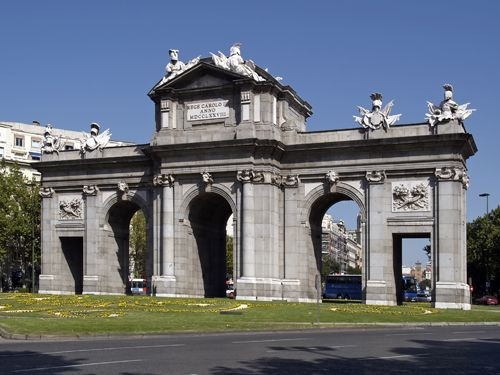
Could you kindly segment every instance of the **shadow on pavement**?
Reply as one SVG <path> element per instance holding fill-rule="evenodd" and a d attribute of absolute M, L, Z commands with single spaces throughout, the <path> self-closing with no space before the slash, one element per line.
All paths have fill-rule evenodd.
<path fill-rule="evenodd" d="M 343 355 L 337 354 L 340 350 L 330 347 L 309 347 L 297 346 L 289 347 L 271 346 L 266 349 L 279 353 L 270 353 L 266 356 L 253 361 L 241 361 L 237 367 L 213 367 L 209 373 L 213 375 L 220 375 L 295 374 L 404 374 L 412 373 L 419 374 L 487 374 L 500 372 L 500 340 L 485 339 L 476 341 L 449 341 L 411 340 L 416 346 L 401 348 L 394 348 L 380 358 L 374 357 L 359 357 L 356 352 L 360 348 L 354 348 L 350 351 L 342 350 Z"/>
<path fill-rule="evenodd" d="M 59 374 L 66 373 L 69 371 L 79 371 L 78 367 L 73 367 L 82 363 L 87 359 L 79 359 L 69 360 L 57 355 L 45 354 L 33 351 L 0 351 L 0 373 L 3 374 Z"/>

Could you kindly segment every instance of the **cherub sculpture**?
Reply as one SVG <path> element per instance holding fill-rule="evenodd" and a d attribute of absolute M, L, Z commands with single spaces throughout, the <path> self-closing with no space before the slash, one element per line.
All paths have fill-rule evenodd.
<path fill-rule="evenodd" d="M 99 124 L 95 123 L 90 124 L 91 131 L 90 129 L 90 134 L 84 133 L 84 139 L 81 140 L 80 152 L 83 156 L 86 152 L 91 152 L 97 149 L 101 150 L 106 146 L 110 139 L 111 135 L 109 129 L 105 130 L 103 133 L 99 134 L 99 130 L 100 128 Z"/>
<path fill-rule="evenodd" d="M 43 153 L 50 154 L 55 152 L 55 153 L 59 154 L 59 150 L 61 149 L 63 145 L 62 146 L 61 136 L 57 137 L 53 136 L 52 133 L 52 128 L 51 124 L 47 124 L 44 133 L 44 140 L 43 138 L 41 150 Z"/>
<path fill-rule="evenodd" d="M 246 61 L 242 58 L 240 49 L 241 45 L 240 43 L 235 43 L 230 49 L 230 54 L 229 58 L 219 51 L 217 56 L 211 52 L 212 59 L 214 63 L 217 67 L 237 73 L 247 77 L 253 78 L 256 81 L 264 81 L 266 80 L 262 77 L 255 71 L 256 67 L 252 60 L 246 60 Z"/>
<path fill-rule="evenodd" d="M 393 115 L 391 117 L 390 112 L 395 103 L 391 100 L 382 110 L 382 94 L 378 93 L 373 93 L 369 96 L 372 100 L 372 110 L 370 111 L 358 105 L 358 110 L 362 116 L 353 116 L 356 122 L 365 128 L 368 128 L 373 130 L 378 129 L 382 127 L 386 130 L 392 126 L 395 122 L 399 120 L 401 114 Z"/>
<path fill-rule="evenodd" d="M 466 103 L 462 105 L 458 105 L 453 99 L 453 86 L 450 84 L 443 84 L 444 91 L 444 100 L 436 107 L 432 102 L 427 101 L 429 113 L 426 114 L 426 118 L 430 126 L 433 127 L 440 123 L 456 119 L 461 123 L 476 109 L 466 109 L 470 103 Z"/>

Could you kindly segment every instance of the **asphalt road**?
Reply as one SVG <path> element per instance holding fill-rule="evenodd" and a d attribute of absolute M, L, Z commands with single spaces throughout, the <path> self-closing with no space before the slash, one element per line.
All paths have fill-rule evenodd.
<path fill-rule="evenodd" d="M 170 335 L 141 338 L 124 338 L 60 341 L 12 341 L 0 340 L 0 374 L 204 374 L 218 375 L 237 374 L 370 374 L 387 373 L 444 374 L 500 374 L 500 326 L 448 326 L 443 327 L 351 329 L 283 332 L 188 335 Z"/>

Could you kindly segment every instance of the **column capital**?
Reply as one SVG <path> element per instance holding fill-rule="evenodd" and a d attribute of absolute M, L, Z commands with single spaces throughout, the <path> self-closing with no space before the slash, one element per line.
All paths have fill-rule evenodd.
<path fill-rule="evenodd" d="M 175 180 L 174 176 L 171 174 L 158 174 L 153 177 L 153 185 L 156 186 L 165 186 L 172 187 Z"/>
<path fill-rule="evenodd" d="M 367 171 L 365 177 L 369 184 L 382 184 L 384 183 L 386 178 L 386 174 L 384 170 L 378 170 L 376 171 Z"/>

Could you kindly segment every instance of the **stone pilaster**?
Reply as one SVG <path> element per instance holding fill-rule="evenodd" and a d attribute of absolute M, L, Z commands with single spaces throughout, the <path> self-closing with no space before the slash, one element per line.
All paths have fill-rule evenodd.
<path fill-rule="evenodd" d="M 99 222 L 101 207 L 100 201 L 101 196 L 98 187 L 94 185 L 85 185 L 83 188 L 84 205 L 85 213 L 84 218 L 85 226 L 83 245 L 83 294 L 95 294 L 100 292 L 100 285 L 98 263 L 102 257 L 99 254 Z"/>

